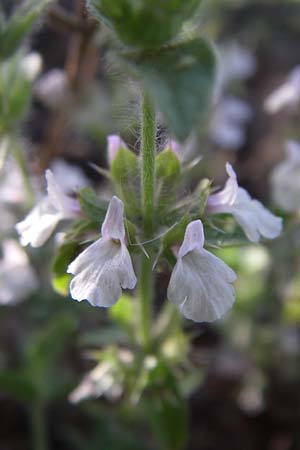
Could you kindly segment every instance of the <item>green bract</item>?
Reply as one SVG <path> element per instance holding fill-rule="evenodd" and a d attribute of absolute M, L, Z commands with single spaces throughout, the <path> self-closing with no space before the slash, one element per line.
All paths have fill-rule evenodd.
<path fill-rule="evenodd" d="M 166 43 L 176 36 L 180 30 L 184 21 L 190 18 L 201 2 L 200 0 L 114 0 L 90 0 L 90 4 L 94 13 L 115 31 L 124 44 L 141 48 L 156 48 Z"/>

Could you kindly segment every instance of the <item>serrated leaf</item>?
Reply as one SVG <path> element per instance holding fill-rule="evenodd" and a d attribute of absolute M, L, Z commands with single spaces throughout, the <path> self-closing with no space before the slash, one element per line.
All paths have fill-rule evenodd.
<path fill-rule="evenodd" d="M 162 113 L 168 125 L 179 141 L 183 141 L 188 137 L 192 130 L 201 120 L 205 120 L 210 106 L 215 77 L 215 57 L 212 47 L 205 39 L 198 38 L 150 52 L 134 52 L 124 54 L 124 58 L 130 65 L 142 82 L 150 97 Z"/>
<path fill-rule="evenodd" d="M 89 3 L 95 16 L 106 23 L 109 27 L 113 29 L 122 41 L 127 45 L 143 48 L 156 48 L 164 44 L 175 37 L 181 29 L 183 22 L 193 14 L 200 4 L 202 0 L 138 0 L 140 1 L 132 0 L 90 0 Z"/>

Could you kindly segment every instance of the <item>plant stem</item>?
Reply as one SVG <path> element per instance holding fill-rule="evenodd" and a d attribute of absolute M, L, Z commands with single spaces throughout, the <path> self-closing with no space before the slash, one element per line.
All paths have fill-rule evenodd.
<path fill-rule="evenodd" d="M 150 237 L 153 227 L 154 198 L 155 178 L 155 144 L 156 134 L 155 111 L 151 102 L 146 95 L 143 96 L 142 111 L 142 204 L 143 208 L 144 230 L 145 237 Z"/>
<path fill-rule="evenodd" d="M 11 147 L 14 158 L 17 164 L 22 177 L 25 190 L 26 194 L 26 199 L 28 206 L 32 206 L 34 202 L 34 194 L 32 186 L 30 179 L 30 174 L 28 170 L 27 164 L 22 151 L 20 147 L 19 143 L 16 138 L 12 138 L 11 143 Z"/>
<path fill-rule="evenodd" d="M 47 439 L 46 427 L 45 420 L 45 411 L 42 402 L 37 401 L 32 404 L 32 413 L 31 417 L 32 423 L 32 446 L 33 450 L 48 450 Z"/>
<path fill-rule="evenodd" d="M 144 95 L 142 106 L 142 154 L 142 194 L 143 224 L 144 238 L 150 238 L 153 232 L 154 206 L 155 174 L 155 144 L 156 134 L 155 111 L 153 105 L 146 95 Z M 140 308 L 140 318 L 141 336 L 144 347 L 149 348 L 151 341 L 151 325 L 153 298 L 154 291 L 153 286 L 152 260 L 144 255 L 141 256 L 141 264 L 139 284 Z"/>

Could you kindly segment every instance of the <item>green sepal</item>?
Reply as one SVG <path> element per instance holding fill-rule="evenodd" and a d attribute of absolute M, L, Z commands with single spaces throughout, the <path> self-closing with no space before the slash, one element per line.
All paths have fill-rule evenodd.
<path fill-rule="evenodd" d="M 139 161 L 137 156 L 133 152 L 128 149 L 121 147 L 117 153 L 111 164 L 111 175 L 116 188 L 117 195 L 124 201 L 126 214 L 130 217 L 140 215 L 140 200 L 139 196 L 140 186 L 140 178 Z"/>
<path fill-rule="evenodd" d="M 92 222 L 94 222 L 96 226 L 100 228 L 104 220 L 108 207 L 108 203 L 98 198 L 96 194 L 90 187 L 85 187 L 80 190 L 78 195 L 81 208 Z"/>
<path fill-rule="evenodd" d="M 190 222 L 191 218 L 189 214 L 185 214 L 178 223 L 177 223 L 172 227 L 169 230 L 163 237 L 162 240 L 162 244 L 164 249 L 170 249 L 172 245 L 179 244 L 181 244 L 184 238 L 185 231 L 187 226 Z"/>
<path fill-rule="evenodd" d="M 156 157 L 156 174 L 157 180 L 164 180 L 167 184 L 172 184 L 180 174 L 181 168 L 180 162 L 178 158 L 174 152 L 170 148 L 166 148 L 166 149 L 159 153 Z"/>
<path fill-rule="evenodd" d="M 156 51 L 142 52 L 129 52 L 123 53 L 123 58 L 130 66 L 136 76 L 140 79 L 149 95 L 163 115 L 167 124 L 179 141 L 184 141 L 199 122 L 207 119 L 211 101 L 215 78 L 216 59 L 213 49 L 209 42 L 202 38 L 198 38 L 164 47 Z"/>
<path fill-rule="evenodd" d="M 68 265 L 74 260 L 77 255 L 78 251 L 78 243 L 75 241 L 69 241 L 62 245 L 59 249 L 54 261 L 52 269 L 53 273 L 52 284 L 55 291 L 64 296 L 68 296 L 69 290 L 69 285 L 72 275 L 68 274 L 67 271 Z"/>
<path fill-rule="evenodd" d="M 202 0 L 137 0 L 89 0 L 88 3 L 91 7 L 92 13 L 100 20 L 104 21 L 109 27 L 113 29 L 124 44 L 144 49 L 155 48 L 162 46 L 175 37 L 179 32 L 184 22 L 191 17 L 200 4 Z"/>

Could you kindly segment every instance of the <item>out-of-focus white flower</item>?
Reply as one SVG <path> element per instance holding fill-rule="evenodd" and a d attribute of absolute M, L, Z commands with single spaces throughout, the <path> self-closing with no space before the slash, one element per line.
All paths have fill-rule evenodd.
<path fill-rule="evenodd" d="M 87 300 L 92 306 L 107 307 L 112 306 L 122 296 L 122 289 L 133 289 L 137 281 L 133 268 L 131 258 L 125 243 L 124 212 L 124 204 L 120 199 L 114 196 L 111 200 L 101 229 L 102 237 L 80 254 L 68 267 L 68 273 L 75 275 L 70 284 L 70 290 L 72 298 L 78 301 Z"/>
<path fill-rule="evenodd" d="M 243 229 L 248 239 L 253 242 L 258 242 L 261 236 L 270 239 L 278 237 L 282 230 L 282 219 L 274 215 L 262 205 L 259 201 L 252 199 L 246 190 L 238 186 L 236 174 L 231 165 L 227 162 L 226 170 L 229 177 L 225 185 L 224 189 L 217 193 L 209 196 L 207 204 L 207 212 L 210 214 L 218 214 L 227 213 L 232 214 Z"/>
<path fill-rule="evenodd" d="M 255 58 L 249 50 L 237 44 L 229 44 L 231 45 L 219 46 L 217 49 L 219 63 L 218 68 L 216 86 L 216 96 L 218 96 L 229 83 L 235 80 L 244 80 L 250 77 L 255 73 L 256 67 L 256 62 Z"/>
<path fill-rule="evenodd" d="M 71 193 L 75 192 L 82 187 L 90 185 L 89 181 L 82 170 L 77 166 L 73 164 L 69 164 L 62 159 L 56 159 L 51 164 L 50 168 L 54 176 L 62 190 L 66 193 Z"/>
<path fill-rule="evenodd" d="M 124 373 L 115 365 L 113 361 L 102 361 L 91 371 L 85 376 L 77 388 L 70 394 L 69 399 L 71 403 L 77 403 L 89 398 L 97 398 L 104 396 L 109 399 L 112 400 L 119 398 L 123 391 Z M 123 349 L 119 351 L 119 360 L 122 363 L 127 365 L 132 363 L 133 359 L 132 353 Z"/>
<path fill-rule="evenodd" d="M 26 192 L 24 188 L 24 182 L 21 175 L 20 171 L 14 162 L 9 158 L 5 163 L 2 174 L 1 178 L 0 187 L 0 199 L 1 203 L 6 204 L 17 204 L 24 203 L 26 199 Z"/>
<path fill-rule="evenodd" d="M 299 103 L 300 97 L 300 66 L 296 66 L 290 73 L 287 78 L 285 82 L 272 92 L 266 99 L 264 103 L 264 107 L 267 112 L 271 114 L 274 114 L 286 107 L 295 107 Z"/>
<path fill-rule="evenodd" d="M 43 75 L 38 81 L 35 85 L 34 92 L 37 98 L 47 106 L 51 109 L 56 109 L 62 106 L 66 106 L 70 101 L 71 95 L 69 83 L 66 73 L 60 69 L 52 69 Z"/>
<path fill-rule="evenodd" d="M 22 59 L 21 64 L 21 70 L 26 79 L 31 82 L 35 81 L 41 72 L 43 64 L 42 58 L 40 54 L 36 52 L 31 52 Z"/>
<path fill-rule="evenodd" d="M 237 98 L 230 96 L 226 96 L 221 102 L 216 105 L 210 126 L 210 135 L 213 141 L 218 145 L 222 147 L 234 150 L 238 150 L 245 142 L 246 135 L 245 134 L 245 126 L 252 116 L 252 111 L 249 105 L 245 102 Z"/>
<path fill-rule="evenodd" d="M 44 244 L 49 238 L 54 231 L 59 222 L 66 219 L 73 219 L 79 216 L 80 209 L 79 204 L 76 200 L 66 196 L 60 187 L 56 182 L 51 170 L 46 170 L 47 189 L 48 195 L 39 202 L 22 222 L 20 222 L 15 226 L 20 236 L 20 241 L 23 246 L 30 244 L 33 247 L 38 247 Z"/>
<path fill-rule="evenodd" d="M 300 209 L 300 143 L 293 141 L 288 141 L 286 144 L 286 158 L 276 166 L 271 174 L 272 197 L 275 204 L 279 206 L 283 210 L 288 212 L 299 211 Z"/>
<path fill-rule="evenodd" d="M 235 44 L 220 46 L 218 50 L 219 56 L 219 63 L 214 95 L 214 101 L 215 109 L 214 109 L 209 130 L 210 137 L 214 143 L 229 150 L 237 150 L 245 143 L 245 125 L 251 120 L 252 114 L 252 109 L 246 102 L 235 97 L 227 95 L 226 92 L 229 84 L 234 81 L 244 80 L 253 75 L 256 69 L 256 61 L 253 55 L 247 49 Z"/>
<path fill-rule="evenodd" d="M 33 270 L 30 265 L 26 254 L 16 241 L 10 239 L 2 242 L 2 259 L 0 259 L 0 305 L 13 305 L 23 300 L 37 288 L 38 284 L 37 278 Z"/>
<path fill-rule="evenodd" d="M 121 139 L 119 135 L 109 135 L 107 138 L 107 151 L 108 163 L 111 165 L 121 147 L 126 149 L 128 148 L 125 142 Z"/>
<path fill-rule="evenodd" d="M 168 299 L 172 302 L 177 305 L 182 314 L 187 318 L 197 322 L 210 322 L 220 318 L 232 307 L 235 297 L 235 292 L 232 284 L 236 280 L 236 276 L 233 270 L 226 265 L 222 260 L 204 249 L 204 234 L 202 222 L 197 220 L 192 222 L 187 226 L 183 243 L 180 248 L 178 254 L 178 259 L 172 273 L 168 289 Z"/>

